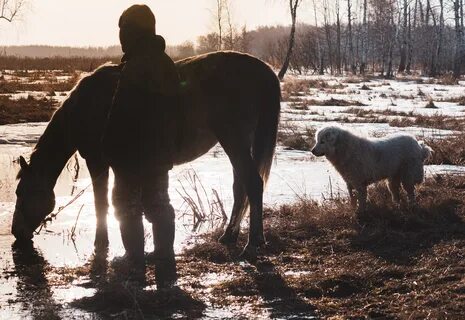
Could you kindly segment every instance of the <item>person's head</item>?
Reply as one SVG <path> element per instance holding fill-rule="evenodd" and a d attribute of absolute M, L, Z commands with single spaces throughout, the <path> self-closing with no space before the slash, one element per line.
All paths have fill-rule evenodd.
<path fill-rule="evenodd" d="M 121 16 L 118 24 L 120 29 L 119 36 L 123 52 L 126 53 L 130 52 L 138 43 L 141 38 L 148 36 L 155 35 L 156 33 L 156 20 L 154 15 L 150 8 L 146 5 L 133 5 L 124 11 Z"/>

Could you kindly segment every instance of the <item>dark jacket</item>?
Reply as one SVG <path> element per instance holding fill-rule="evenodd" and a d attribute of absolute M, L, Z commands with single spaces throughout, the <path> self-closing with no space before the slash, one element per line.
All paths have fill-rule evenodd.
<path fill-rule="evenodd" d="M 154 166 L 171 168 L 173 164 L 173 155 L 177 131 L 175 118 L 177 113 L 178 103 L 179 77 L 174 63 L 165 52 L 165 40 L 160 36 L 153 36 L 140 43 L 140 47 L 123 57 L 121 76 L 115 93 L 112 107 L 109 113 L 103 138 L 103 145 L 104 155 L 112 166 L 125 166 L 131 168 L 140 169 L 146 166 Z"/>

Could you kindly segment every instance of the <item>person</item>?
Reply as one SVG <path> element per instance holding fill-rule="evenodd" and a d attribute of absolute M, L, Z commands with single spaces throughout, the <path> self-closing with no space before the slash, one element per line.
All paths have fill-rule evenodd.
<path fill-rule="evenodd" d="M 176 124 L 175 119 L 179 86 L 179 77 L 174 63 L 165 52 L 165 43 L 164 38 L 156 34 L 156 21 L 153 13 L 147 5 L 133 5 L 124 11 L 119 20 L 119 35 L 123 53 L 120 77 L 109 114 L 103 136 L 103 151 L 115 175 L 115 179 L 112 198 L 116 217 L 119 221 L 123 245 L 126 251 L 125 258 L 140 270 L 145 271 L 144 252 L 144 231 L 142 221 L 142 212 L 152 224 L 156 283 L 159 288 L 173 285 L 176 281 L 176 265 L 173 247 L 175 231 L 175 214 L 168 195 L 168 172 L 173 166 L 174 145 L 176 138 Z"/>

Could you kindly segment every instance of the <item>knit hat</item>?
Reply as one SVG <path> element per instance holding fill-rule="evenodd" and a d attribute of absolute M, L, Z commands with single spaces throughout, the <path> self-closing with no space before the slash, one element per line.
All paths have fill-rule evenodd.
<path fill-rule="evenodd" d="M 125 10 L 122 14 L 119 20 L 118 24 L 120 28 L 132 28 L 143 31 L 147 31 L 154 34 L 156 33 L 155 25 L 156 23 L 155 17 L 153 13 L 150 8 L 146 5 L 133 5 Z"/>

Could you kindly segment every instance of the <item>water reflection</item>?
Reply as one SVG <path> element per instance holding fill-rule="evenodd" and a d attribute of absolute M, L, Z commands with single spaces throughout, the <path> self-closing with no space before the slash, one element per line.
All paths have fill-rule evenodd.
<path fill-rule="evenodd" d="M 50 270 L 50 266 L 39 251 L 33 247 L 32 242 L 18 244 L 16 241 L 12 246 L 12 255 L 14 263 L 14 268 L 17 279 L 17 301 L 23 305 L 23 309 L 28 311 L 33 319 L 60 319 L 59 312 L 61 308 L 54 300 L 52 290 L 46 275 Z"/>

